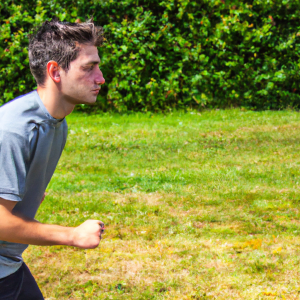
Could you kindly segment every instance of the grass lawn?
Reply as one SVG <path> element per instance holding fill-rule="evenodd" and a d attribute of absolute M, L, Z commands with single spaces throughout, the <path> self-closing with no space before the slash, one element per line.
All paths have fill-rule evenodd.
<path fill-rule="evenodd" d="M 68 247 L 48 247 L 30 246 L 23 256 L 30 267 L 47 299 L 273 299 L 300 299 L 300 114 L 292 111 L 268 112 L 257 112 L 234 110 L 199 112 L 150 115 L 136 114 L 127 116 L 111 115 L 89 116 L 74 114 L 68 117 L 69 131 L 68 141 L 56 171 L 48 188 L 48 194 L 37 215 L 38 221 L 71 226 L 76 226 L 88 219 L 101 219 L 106 225 L 106 234 L 97 249 L 84 250 Z"/>

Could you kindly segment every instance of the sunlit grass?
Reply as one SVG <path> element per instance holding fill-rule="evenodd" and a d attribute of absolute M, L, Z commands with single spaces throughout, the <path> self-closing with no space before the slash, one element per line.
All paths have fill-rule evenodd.
<path fill-rule="evenodd" d="M 107 115 L 87 116 L 75 114 L 68 117 L 69 131 L 68 141 L 57 169 L 48 189 L 48 195 L 37 215 L 38 221 L 64 225 L 75 226 L 90 218 L 102 220 L 106 225 L 106 233 L 99 247 L 93 250 L 82 250 L 64 247 L 30 247 L 24 256 L 44 293 L 47 299 L 288 299 L 298 299 L 300 294 L 299 274 L 300 270 L 300 216 L 299 212 L 300 190 L 300 115 L 296 112 L 245 112 L 238 110 L 178 113 L 164 115 Z"/>

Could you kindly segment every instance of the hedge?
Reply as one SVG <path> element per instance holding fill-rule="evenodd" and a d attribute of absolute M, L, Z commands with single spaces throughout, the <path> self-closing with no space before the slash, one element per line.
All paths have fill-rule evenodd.
<path fill-rule="evenodd" d="M 289 107 L 298 108 L 300 103 L 299 77 L 300 29 L 300 15 L 299 0 L 265 0 L 243 1 L 208 0 L 197 1 L 189 0 L 133 0 L 119 1 L 115 0 L 69 1 L 62 3 L 58 0 L 44 1 L 6 1 L 0 3 L 1 18 L 0 47 L 0 80 L 1 96 L 0 104 L 35 88 L 35 83 L 29 71 L 27 54 L 28 34 L 33 27 L 54 16 L 63 21 L 83 21 L 92 16 L 95 22 L 105 28 L 106 45 L 98 50 L 102 61 L 101 68 L 105 76 L 106 81 L 95 109 L 126 111 L 161 111 L 177 108 L 207 108 L 243 107 L 250 109 L 281 109 Z M 90 109 L 82 105 L 83 110 Z"/>

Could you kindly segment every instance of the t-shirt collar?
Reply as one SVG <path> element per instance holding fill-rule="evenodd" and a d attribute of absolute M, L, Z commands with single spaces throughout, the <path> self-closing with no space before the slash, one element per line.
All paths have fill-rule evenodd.
<path fill-rule="evenodd" d="M 59 119 L 57 119 L 51 116 L 47 109 L 43 103 L 36 89 L 35 91 L 34 89 L 33 93 L 35 93 L 36 97 L 36 99 L 41 109 L 47 118 L 48 121 L 53 124 L 58 124 L 62 123 L 65 118 Z"/>

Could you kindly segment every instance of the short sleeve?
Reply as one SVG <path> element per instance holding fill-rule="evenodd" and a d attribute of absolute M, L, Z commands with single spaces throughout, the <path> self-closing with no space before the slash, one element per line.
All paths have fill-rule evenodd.
<path fill-rule="evenodd" d="M 30 154 L 29 153 L 29 144 L 24 137 L 18 134 L 11 132 L 1 130 L 0 133 L 0 197 L 7 200 L 17 201 L 21 201 L 25 193 L 26 179 L 28 168 Z"/>

